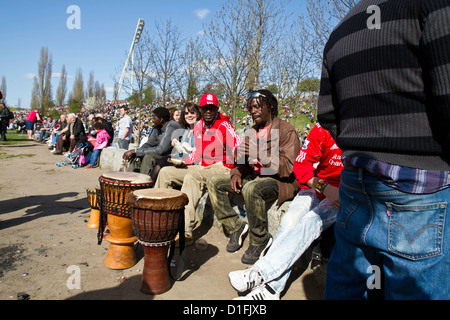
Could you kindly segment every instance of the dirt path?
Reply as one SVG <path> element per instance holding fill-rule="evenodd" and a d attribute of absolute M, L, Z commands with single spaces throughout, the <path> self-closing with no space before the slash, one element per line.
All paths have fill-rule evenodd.
<path fill-rule="evenodd" d="M 237 296 L 233 288 L 229 285 L 227 275 L 231 271 L 248 267 L 240 262 L 242 251 L 232 254 L 226 252 L 225 248 L 227 240 L 217 227 L 203 228 L 196 233 L 208 242 L 207 250 L 201 250 L 194 245 L 186 248 L 185 270 L 180 281 L 175 282 L 171 290 L 163 294 L 154 296 L 144 294 L 139 290 L 144 261 L 141 247 L 137 246 L 138 264 L 126 270 L 112 270 L 105 267 L 103 261 L 110 242 L 104 241 L 100 246 L 96 242 L 97 230 L 89 229 L 86 225 L 90 215 L 90 210 L 86 195 L 86 188 L 96 187 L 103 171 L 99 168 L 93 169 L 72 169 L 68 167 L 56 167 L 55 163 L 63 158 L 49 153 L 46 145 L 31 142 L 24 145 L 12 146 L 0 146 L 0 222 L 0 300 L 15 300 L 20 292 L 26 293 L 33 300 L 94 299 L 175 300 L 228 300 Z M 298 266 L 282 299 L 289 300 L 321 299 L 323 290 L 316 281 L 311 270 Z M 80 288 L 76 288 L 76 283 L 71 276 L 76 273 L 72 270 L 80 271 Z"/>

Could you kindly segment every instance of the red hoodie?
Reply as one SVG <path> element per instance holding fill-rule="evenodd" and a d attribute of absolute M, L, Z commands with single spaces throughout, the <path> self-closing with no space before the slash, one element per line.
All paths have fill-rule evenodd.
<path fill-rule="evenodd" d="M 187 165 L 199 163 L 203 166 L 208 166 L 218 162 L 223 162 L 224 166 L 231 168 L 234 167 L 234 151 L 240 143 L 241 141 L 234 128 L 230 122 L 228 117 L 218 113 L 216 119 L 211 127 L 206 127 L 202 118 L 194 128 L 195 150 L 188 156 L 184 160 Z"/>
<path fill-rule="evenodd" d="M 316 124 L 310 132 L 301 149 L 293 167 L 295 175 L 301 189 L 310 189 L 306 184 L 315 175 L 331 185 L 339 188 L 341 170 L 343 169 L 343 165 L 341 161 L 341 156 L 342 152 L 333 139 L 328 131 L 322 128 L 320 124 Z M 317 194 L 319 198 L 323 198 L 323 194 Z M 317 169 L 313 165 L 318 162 Z"/>

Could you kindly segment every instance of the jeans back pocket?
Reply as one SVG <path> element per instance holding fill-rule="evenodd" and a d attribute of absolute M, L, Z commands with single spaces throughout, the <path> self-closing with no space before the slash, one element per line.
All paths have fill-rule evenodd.
<path fill-rule="evenodd" d="M 347 224 L 348 220 L 358 206 L 358 202 L 357 201 L 353 196 L 348 193 L 341 187 L 339 191 L 340 199 L 340 205 L 338 214 L 336 218 L 336 226 L 345 229 Z"/>
<path fill-rule="evenodd" d="M 441 203 L 418 205 L 398 205 L 388 201 L 386 205 L 389 212 L 389 238 L 388 249 L 392 252 L 411 260 L 416 260 L 428 258 L 442 254 L 443 239 L 444 233 L 444 225 L 447 208 L 447 203 Z"/>

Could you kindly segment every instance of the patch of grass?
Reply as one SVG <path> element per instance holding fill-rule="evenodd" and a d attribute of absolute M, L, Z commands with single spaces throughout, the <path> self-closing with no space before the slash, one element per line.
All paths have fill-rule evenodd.
<path fill-rule="evenodd" d="M 0 152 L 0 160 L 14 158 L 33 157 L 37 154 L 24 154 L 8 155 L 8 154 L 4 152 Z"/>
<path fill-rule="evenodd" d="M 30 141 L 27 134 L 20 133 L 20 134 L 15 131 L 17 130 L 8 130 L 6 135 L 7 141 L 0 141 L 0 145 L 14 145 L 26 143 Z"/>

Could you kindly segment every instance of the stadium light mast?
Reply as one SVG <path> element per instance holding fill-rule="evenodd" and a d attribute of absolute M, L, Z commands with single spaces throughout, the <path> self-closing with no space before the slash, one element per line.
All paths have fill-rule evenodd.
<path fill-rule="evenodd" d="M 140 38 L 145 24 L 143 19 L 139 19 L 130 49 L 123 69 L 119 82 L 116 95 L 117 97 L 118 98 L 121 91 L 122 85 L 128 69 L 128 65 L 130 62 L 130 58 L 131 60 L 131 86 L 133 91 L 133 83 L 134 61 L 134 48 L 137 43 L 139 43 Z"/>

